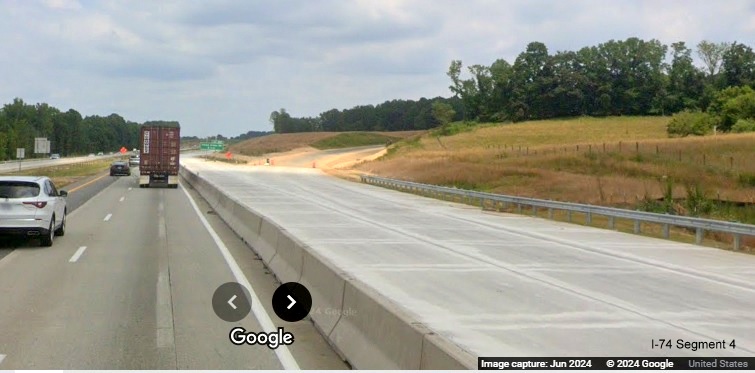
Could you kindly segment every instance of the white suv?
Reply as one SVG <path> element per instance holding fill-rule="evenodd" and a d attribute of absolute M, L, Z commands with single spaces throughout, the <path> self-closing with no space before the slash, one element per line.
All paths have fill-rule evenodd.
<path fill-rule="evenodd" d="M 48 177 L 38 176 L 0 176 L 0 235 L 20 235 L 34 238 L 39 237 L 43 246 L 52 246 L 54 236 L 63 236 L 65 232 L 67 209 L 66 203 L 67 191 L 57 191 L 52 181 Z"/>

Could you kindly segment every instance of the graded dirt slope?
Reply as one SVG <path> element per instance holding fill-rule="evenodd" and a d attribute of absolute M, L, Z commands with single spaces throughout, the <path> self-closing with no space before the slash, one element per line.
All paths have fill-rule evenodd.
<path fill-rule="evenodd" d="M 401 131 L 399 132 L 314 132 L 282 134 L 274 134 L 250 139 L 231 146 L 229 150 L 235 154 L 250 156 L 259 156 L 267 154 L 288 152 L 295 149 L 311 147 L 313 146 L 323 148 L 347 147 L 363 145 L 367 144 L 357 142 L 365 138 L 352 136 L 358 134 L 380 135 L 380 137 L 373 136 L 374 139 L 380 139 L 379 144 L 385 144 L 389 140 L 397 140 L 419 135 L 427 131 Z M 338 136 L 345 137 L 342 141 L 325 141 L 328 140 L 337 140 Z M 349 140 L 356 141 L 355 145 L 350 145 Z M 322 144 L 326 146 L 316 146 Z"/>

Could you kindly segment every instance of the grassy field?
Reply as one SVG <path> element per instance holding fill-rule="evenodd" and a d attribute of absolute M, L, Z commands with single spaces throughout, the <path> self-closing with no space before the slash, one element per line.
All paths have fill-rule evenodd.
<path fill-rule="evenodd" d="M 392 145 L 384 158 L 357 166 L 361 171 L 399 179 L 512 195 L 690 215 L 698 211 L 699 215 L 720 219 L 755 223 L 755 134 L 733 134 L 675 139 L 668 138 L 665 131 L 669 117 L 621 117 L 617 118 L 579 118 L 508 124 L 486 124 L 449 136 L 437 136 L 432 133 Z"/>
<path fill-rule="evenodd" d="M 328 149 L 354 146 L 371 145 L 378 141 L 383 144 L 389 139 L 402 139 L 421 134 L 426 131 L 404 131 L 400 132 L 361 132 L 352 134 L 336 132 L 316 132 L 281 134 L 275 134 L 253 138 L 231 146 L 229 149 L 232 153 L 236 153 L 248 156 L 259 156 L 265 154 L 285 152 L 299 148 L 321 146 L 317 149 Z"/>
<path fill-rule="evenodd" d="M 373 145 L 383 145 L 401 140 L 403 137 L 395 136 L 391 136 L 386 134 L 370 132 L 344 132 L 328 138 L 322 139 L 311 144 L 310 146 L 320 150 L 346 148 Z"/>
<path fill-rule="evenodd" d="M 101 159 L 77 163 L 57 166 L 38 168 L 7 173 L 3 173 L 3 175 L 36 176 L 46 176 L 51 178 L 56 187 L 62 188 L 81 179 L 106 172 L 111 164 L 115 159 Z"/>

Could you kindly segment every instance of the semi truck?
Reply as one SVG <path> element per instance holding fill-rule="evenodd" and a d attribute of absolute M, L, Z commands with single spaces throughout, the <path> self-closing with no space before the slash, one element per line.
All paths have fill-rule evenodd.
<path fill-rule="evenodd" d="M 147 122 L 142 125 L 140 131 L 140 139 L 139 184 L 140 188 L 155 186 L 166 186 L 172 188 L 178 188 L 178 180 L 180 145 L 180 126 L 178 122 L 158 121 L 160 122 Z"/>

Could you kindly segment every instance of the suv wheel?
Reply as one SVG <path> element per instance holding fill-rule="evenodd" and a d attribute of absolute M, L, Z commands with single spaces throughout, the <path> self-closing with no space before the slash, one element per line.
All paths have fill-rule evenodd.
<path fill-rule="evenodd" d="M 64 211 L 64 216 L 60 227 L 56 230 L 55 231 L 55 235 L 58 236 L 63 236 L 65 235 L 66 219 L 67 211 Z"/>
<path fill-rule="evenodd" d="M 54 225 L 55 221 L 54 216 L 53 216 L 47 235 L 41 238 L 42 247 L 43 246 L 48 247 L 52 246 L 55 233 L 54 230 Z"/>

